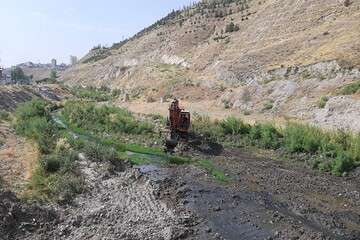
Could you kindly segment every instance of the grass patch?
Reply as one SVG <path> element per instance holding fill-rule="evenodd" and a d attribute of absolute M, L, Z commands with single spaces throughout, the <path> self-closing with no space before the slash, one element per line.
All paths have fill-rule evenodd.
<path fill-rule="evenodd" d="M 116 90 L 109 90 L 111 89 L 105 87 L 97 88 L 89 86 L 87 87 L 74 87 L 70 89 L 72 94 L 77 97 L 81 99 L 88 100 L 96 101 L 97 102 L 101 102 L 110 101 L 115 99 L 120 95 L 120 91 Z"/>
<path fill-rule="evenodd" d="M 83 178 L 75 171 L 75 162 L 77 159 L 77 153 L 67 150 L 60 152 L 55 152 L 50 155 L 45 155 L 41 157 L 38 166 L 33 175 L 28 187 L 30 191 L 29 197 L 42 201 L 55 201 L 63 203 L 71 202 L 76 195 L 85 191 L 85 183 Z"/>
<path fill-rule="evenodd" d="M 84 182 L 75 171 L 75 162 L 77 159 L 77 153 L 67 148 L 58 148 L 57 144 L 61 136 L 60 130 L 52 120 L 50 112 L 53 107 L 51 104 L 42 100 L 35 100 L 22 104 L 16 110 L 14 114 L 14 127 L 19 134 L 36 142 L 41 154 L 36 171 L 35 171 L 29 184 L 30 194 L 31 198 L 46 201 L 53 200 L 61 202 L 70 202 L 74 196 L 85 188 Z"/>
<path fill-rule="evenodd" d="M 228 117 L 220 122 L 219 125 L 221 129 L 223 134 L 228 135 L 239 135 L 248 134 L 250 131 L 250 125 L 245 123 L 241 120 L 237 118 L 233 117 Z"/>
<path fill-rule="evenodd" d="M 282 128 L 277 128 L 273 123 L 267 123 L 251 125 L 246 124 L 242 120 L 230 117 L 222 121 L 211 121 L 206 117 L 196 117 L 193 123 L 193 131 L 198 134 L 202 135 L 210 140 L 214 140 L 232 145 L 240 146 L 255 146 L 263 149 L 282 150 L 296 158 L 298 154 L 305 154 L 308 163 L 311 163 L 316 168 L 323 171 L 330 172 L 335 175 L 340 176 L 356 167 L 360 165 L 360 135 L 355 135 L 344 131 L 329 132 L 316 127 L 304 124 L 289 122 Z"/>
<path fill-rule="evenodd" d="M 107 106 L 96 106 L 96 104 L 92 102 L 80 101 L 68 101 L 65 106 L 62 112 L 63 117 L 69 125 L 76 128 L 80 128 L 88 132 L 92 132 L 98 134 L 104 133 L 111 134 L 112 132 L 116 132 L 130 134 L 136 134 L 140 135 L 149 133 L 153 133 L 154 126 L 148 122 L 140 121 L 136 120 L 134 116 L 127 110 L 115 107 Z"/>
<path fill-rule="evenodd" d="M 346 85 L 339 90 L 338 94 L 341 95 L 352 95 L 360 92 L 360 81 L 355 81 L 357 82 L 354 82 L 350 84 Z"/>
<path fill-rule="evenodd" d="M 216 168 L 211 161 L 207 160 L 200 160 L 196 162 L 196 165 L 201 168 L 206 170 L 210 174 L 217 180 L 221 182 L 229 182 L 230 180 L 230 178 L 226 176 L 223 172 Z"/>
<path fill-rule="evenodd" d="M 17 108 L 15 112 L 15 116 L 14 127 L 17 133 L 30 139 L 33 139 L 38 145 L 40 152 L 44 154 L 49 154 L 54 149 L 56 144 L 56 140 L 58 136 L 58 129 L 51 119 L 50 112 L 51 105 L 42 100 L 34 100 L 27 103 L 22 104 Z"/>

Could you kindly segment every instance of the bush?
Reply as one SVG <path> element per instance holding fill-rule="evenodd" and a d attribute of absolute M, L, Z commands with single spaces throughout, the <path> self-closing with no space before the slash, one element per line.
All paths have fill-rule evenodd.
<path fill-rule="evenodd" d="M 339 92 L 340 95 L 351 95 L 359 92 L 360 88 L 360 81 L 356 81 L 356 82 L 349 84 L 343 87 L 342 88 Z"/>
<path fill-rule="evenodd" d="M 222 130 L 225 135 L 236 135 L 240 134 L 240 135 L 244 134 L 248 134 L 250 131 L 251 127 L 250 125 L 245 123 L 241 120 L 234 117 L 229 117 L 226 119 L 221 121 L 219 124 Z"/>
<path fill-rule="evenodd" d="M 74 127 L 83 129 L 87 131 L 91 131 L 97 133 L 112 133 L 117 132 L 131 134 L 145 134 L 153 132 L 154 126 L 148 122 L 140 121 L 136 120 L 132 114 L 126 110 L 120 108 L 105 106 L 97 106 L 93 103 L 86 102 L 80 101 L 71 101 L 66 103 L 62 113 L 64 118 L 70 125 Z"/>
<path fill-rule="evenodd" d="M 297 152 L 304 152 L 314 154 L 320 149 L 324 136 L 321 130 L 317 128 L 312 126 L 295 123 L 288 123 L 284 130 L 284 143 L 286 148 L 292 153 Z"/>
<path fill-rule="evenodd" d="M 58 129 L 55 123 L 52 122 L 51 117 L 48 110 L 50 107 L 50 105 L 44 101 L 40 100 L 33 100 L 33 101 L 23 104 L 18 107 L 15 112 L 15 128 L 18 134 L 22 135 L 28 138 L 35 140 L 38 145 L 39 149 L 42 153 L 48 154 L 52 151 L 55 146 L 56 138 L 57 140 Z"/>
<path fill-rule="evenodd" d="M 117 152 L 113 148 L 99 144 L 91 142 L 87 142 L 84 147 L 83 150 L 87 158 L 88 158 L 92 161 L 97 162 L 101 162 L 112 161 L 118 159 Z"/>
<path fill-rule="evenodd" d="M 219 137 L 223 136 L 223 132 L 217 122 L 212 122 L 208 116 L 202 116 L 198 114 L 195 113 L 193 117 L 192 126 L 192 130 L 194 133 L 203 135 L 206 138 L 213 140 L 218 140 Z"/>
<path fill-rule="evenodd" d="M 261 127 L 261 138 L 259 139 L 259 143 L 261 147 L 268 149 L 275 149 L 279 148 L 281 144 L 281 140 L 282 136 L 276 128 L 272 124 L 268 123 L 267 124 L 263 124 Z"/>
<path fill-rule="evenodd" d="M 60 171 L 63 173 L 65 173 L 69 172 L 73 170 L 75 166 L 75 162 L 77 159 L 77 155 L 75 152 L 67 150 L 68 151 L 65 151 L 54 153 L 50 155 L 46 155 L 41 158 L 40 161 L 40 165 L 43 170 L 47 173 L 54 173 Z"/>
<path fill-rule="evenodd" d="M 237 25 L 232 22 L 227 25 L 226 26 L 225 32 L 228 33 L 230 33 L 235 32 L 240 30 L 238 29 L 240 29 L 238 25 Z"/>
<path fill-rule="evenodd" d="M 263 109 L 261 110 L 265 111 L 273 109 L 273 103 L 272 102 L 268 102 L 263 105 Z"/>
<path fill-rule="evenodd" d="M 44 156 L 40 161 L 40 164 L 41 166 L 46 172 L 51 173 L 57 172 L 61 167 L 61 162 L 57 155 L 49 155 L 48 156 Z"/>
<path fill-rule="evenodd" d="M 331 171 L 334 175 L 339 176 L 341 176 L 343 173 L 348 172 L 353 169 L 355 165 L 353 159 L 347 154 L 343 152 L 344 153 L 339 154 L 335 160 L 333 162 L 331 168 L 332 168 Z"/>
<path fill-rule="evenodd" d="M 112 93 L 110 89 L 109 89 L 105 87 L 100 88 L 90 87 L 84 87 L 86 88 L 80 87 L 74 87 L 71 91 L 73 95 L 74 95 L 79 98 L 83 99 L 96 101 L 98 102 L 102 102 L 109 101 L 117 97 L 120 93 L 118 90 L 114 90 Z"/>
<path fill-rule="evenodd" d="M 25 103 L 19 105 L 15 112 L 15 116 L 20 119 L 25 120 L 27 120 L 33 117 L 49 117 L 48 108 L 49 110 L 49 105 L 48 103 L 44 101 L 39 99 L 36 99 L 29 102 Z"/>
<path fill-rule="evenodd" d="M 11 118 L 10 117 L 9 113 L 3 110 L 0 110 L 0 122 L 3 121 L 7 121 Z"/>
<path fill-rule="evenodd" d="M 71 202 L 74 197 L 78 194 L 82 193 L 86 190 L 85 185 L 85 181 L 83 178 L 72 173 L 68 173 L 57 178 L 56 180 L 50 187 L 52 194 L 56 199 L 59 202 L 63 203 L 67 203 Z"/>
<path fill-rule="evenodd" d="M 325 96 L 322 96 L 319 101 L 318 103 L 318 107 L 321 108 L 325 108 L 326 105 L 329 100 L 329 97 Z"/>

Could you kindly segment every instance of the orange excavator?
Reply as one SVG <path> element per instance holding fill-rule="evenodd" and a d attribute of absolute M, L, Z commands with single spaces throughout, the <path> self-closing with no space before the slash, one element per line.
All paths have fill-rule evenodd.
<path fill-rule="evenodd" d="M 190 112 L 187 112 L 179 106 L 179 101 L 176 99 L 174 99 L 171 104 L 169 110 L 169 116 L 167 120 L 167 124 L 168 128 L 170 131 L 170 137 L 166 141 L 167 148 L 175 148 L 178 143 L 179 140 L 183 139 L 187 139 L 188 136 L 191 123 L 191 117 Z"/>
<path fill-rule="evenodd" d="M 168 123 L 168 127 L 170 128 L 171 135 L 175 137 L 179 136 L 180 137 L 186 137 L 188 134 L 190 126 L 191 120 L 190 116 L 191 117 L 189 112 L 184 111 L 184 109 L 180 108 L 178 99 L 174 99 L 170 106 L 169 111 Z"/>

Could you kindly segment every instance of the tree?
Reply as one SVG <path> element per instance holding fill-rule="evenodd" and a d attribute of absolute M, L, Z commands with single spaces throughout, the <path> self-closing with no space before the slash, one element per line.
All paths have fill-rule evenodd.
<path fill-rule="evenodd" d="M 13 67 L 11 70 L 11 79 L 16 82 L 18 81 L 27 80 L 28 78 L 24 73 L 22 69 L 19 67 Z"/>
<path fill-rule="evenodd" d="M 52 81 L 56 81 L 58 77 L 57 74 L 58 73 L 54 70 L 52 70 L 50 74 L 50 80 Z"/>

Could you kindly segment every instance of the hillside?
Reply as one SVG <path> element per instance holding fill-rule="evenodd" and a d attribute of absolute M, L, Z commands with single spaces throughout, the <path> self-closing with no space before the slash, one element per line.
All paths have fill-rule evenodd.
<path fill-rule="evenodd" d="M 110 48 L 97 47 L 92 50 L 76 65 L 63 73 L 62 80 L 71 85 L 108 86 L 122 90 L 124 96 L 129 96 L 129 107 L 140 111 L 145 108 L 144 103 L 152 103 L 150 111 L 165 109 L 168 104 L 161 104 L 159 100 L 177 97 L 189 103 L 196 103 L 201 106 L 195 110 L 202 113 L 213 107 L 225 114 L 233 113 L 246 116 L 253 119 L 265 119 L 277 117 L 284 119 L 295 118 L 329 127 L 345 128 L 360 131 L 359 117 L 360 101 L 358 87 L 360 79 L 360 3 L 355 1 L 323 0 L 325 1 L 309 0 L 288 1 L 282 0 L 229 0 L 227 1 L 204 1 L 180 11 L 174 11 L 166 17 L 128 40 L 115 44 Z"/>

